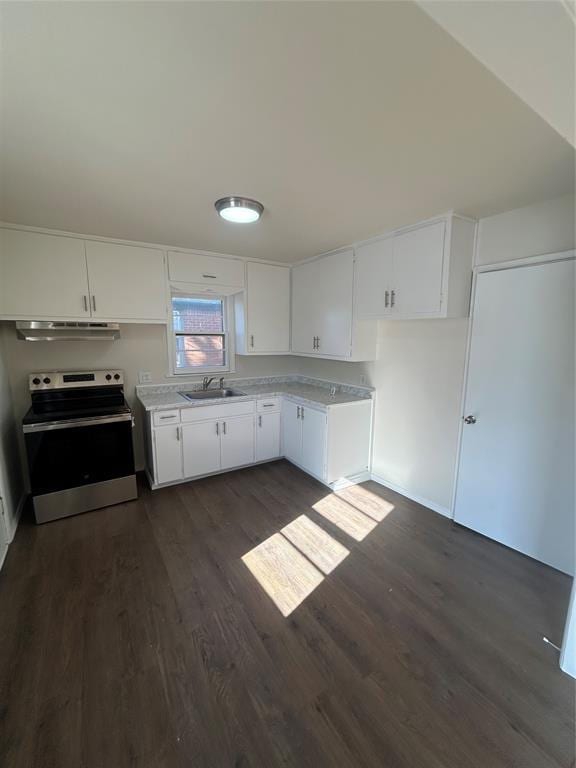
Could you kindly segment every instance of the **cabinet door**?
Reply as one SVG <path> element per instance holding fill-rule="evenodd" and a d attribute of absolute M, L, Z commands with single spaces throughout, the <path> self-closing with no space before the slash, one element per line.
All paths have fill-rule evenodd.
<path fill-rule="evenodd" d="M 319 260 L 318 260 L 293 267 L 292 275 L 292 351 L 311 354 L 315 352 L 314 338 L 318 336 L 320 324 L 319 297 L 321 288 L 322 272 Z"/>
<path fill-rule="evenodd" d="M 217 421 L 199 422 L 182 425 L 182 440 L 184 477 L 192 477 L 211 473 L 219 470 L 221 466 L 220 457 L 220 427 Z"/>
<path fill-rule="evenodd" d="M 347 357 L 351 355 L 354 266 L 354 256 L 353 251 L 350 250 L 334 254 L 318 260 L 321 270 L 321 274 L 316 299 L 319 318 L 317 352 L 321 355 Z"/>
<path fill-rule="evenodd" d="M 246 299 L 247 315 L 247 348 L 249 352 L 281 353 L 290 351 L 290 268 L 280 267 L 252 262 L 247 263 L 247 295 Z"/>
<path fill-rule="evenodd" d="M 356 284 L 355 305 L 357 316 L 361 318 L 378 318 L 387 316 L 394 311 L 391 307 L 391 291 L 394 287 L 393 272 L 394 239 L 389 237 L 384 239 L 361 246 L 356 249 Z"/>
<path fill-rule="evenodd" d="M 435 315 L 441 311 L 442 278 L 444 251 L 445 222 L 437 222 L 394 236 L 394 303 L 397 316 Z"/>
<path fill-rule="evenodd" d="M 178 480 L 183 478 L 182 455 L 182 447 L 180 427 L 173 424 L 173 426 L 160 427 L 153 430 L 154 446 L 154 461 L 155 481 L 159 484 Z"/>
<path fill-rule="evenodd" d="M 280 422 L 281 416 L 279 412 L 273 413 L 263 413 L 256 416 L 256 461 L 263 461 L 276 458 L 280 455 Z"/>
<path fill-rule="evenodd" d="M 203 254 L 185 253 L 168 251 L 168 270 L 171 281 L 194 283 L 199 285 L 236 287 L 241 291 L 244 287 L 244 261 L 237 259 L 225 258 Z"/>
<path fill-rule="evenodd" d="M 246 416 L 234 419 L 220 421 L 221 435 L 221 469 L 227 469 L 244 465 L 250 464 L 254 462 L 254 420 L 253 416 Z"/>
<path fill-rule="evenodd" d="M 326 428 L 327 418 L 326 413 L 305 407 L 302 412 L 302 455 L 301 464 L 303 468 L 319 478 L 323 478 L 325 474 L 326 442 Z"/>
<path fill-rule="evenodd" d="M 92 308 L 92 317 L 99 318 L 166 321 L 166 289 L 163 252 L 154 249 L 92 241 L 86 241 L 86 252 Z"/>
<path fill-rule="evenodd" d="M 89 317 L 88 296 L 88 287 L 84 241 L 79 239 L 5 229 L 0 229 L 0 314 L 30 318 L 77 318 Z"/>
<path fill-rule="evenodd" d="M 302 423 L 299 417 L 300 407 L 289 401 L 284 401 L 282 405 L 282 454 L 287 458 L 297 463 L 301 463 L 302 445 Z"/>

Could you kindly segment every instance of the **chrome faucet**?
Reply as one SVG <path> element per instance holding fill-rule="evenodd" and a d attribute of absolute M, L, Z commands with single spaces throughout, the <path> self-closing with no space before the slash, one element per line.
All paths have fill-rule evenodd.
<path fill-rule="evenodd" d="M 202 387 L 203 390 L 207 390 L 209 387 L 212 381 L 214 380 L 213 377 L 209 378 L 205 376 L 203 380 Z"/>

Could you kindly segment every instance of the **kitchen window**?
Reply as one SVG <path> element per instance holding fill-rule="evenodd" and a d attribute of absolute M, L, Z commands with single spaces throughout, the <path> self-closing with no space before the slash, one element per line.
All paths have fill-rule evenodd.
<path fill-rule="evenodd" d="M 213 297 L 173 294 L 171 298 L 172 320 L 172 334 L 171 353 L 173 374 L 187 374 L 226 371 L 230 370 L 230 356 L 228 326 L 228 312 L 227 299 L 223 297 Z"/>

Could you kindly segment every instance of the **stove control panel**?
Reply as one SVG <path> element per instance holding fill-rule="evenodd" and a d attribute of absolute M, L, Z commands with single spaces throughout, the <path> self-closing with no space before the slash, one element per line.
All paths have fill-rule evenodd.
<path fill-rule="evenodd" d="M 116 386 L 123 385 L 124 381 L 123 370 L 111 370 L 87 371 L 63 371 L 37 372 L 29 374 L 29 387 L 30 391 L 35 391 L 53 389 L 75 388 L 84 387 Z"/>

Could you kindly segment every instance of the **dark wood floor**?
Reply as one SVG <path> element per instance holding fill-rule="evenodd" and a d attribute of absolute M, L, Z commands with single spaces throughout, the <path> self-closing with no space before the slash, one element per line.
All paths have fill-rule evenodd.
<path fill-rule="evenodd" d="M 569 591 L 569 578 L 468 531 L 372 482 L 342 493 L 343 501 L 323 500 L 328 490 L 283 461 L 153 492 L 143 487 L 139 501 L 41 526 L 23 522 L 0 575 L 0 765 L 10 768 L 222 768 L 235 766 L 473 768 L 572 766 L 574 758 L 573 681 L 558 670 L 556 651 L 542 643 L 542 635 L 560 640 Z M 350 550 L 350 555 L 285 619 L 240 558 L 302 513 Z M 389 514 L 359 543 L 312 508 L 317 504 Z"/>

